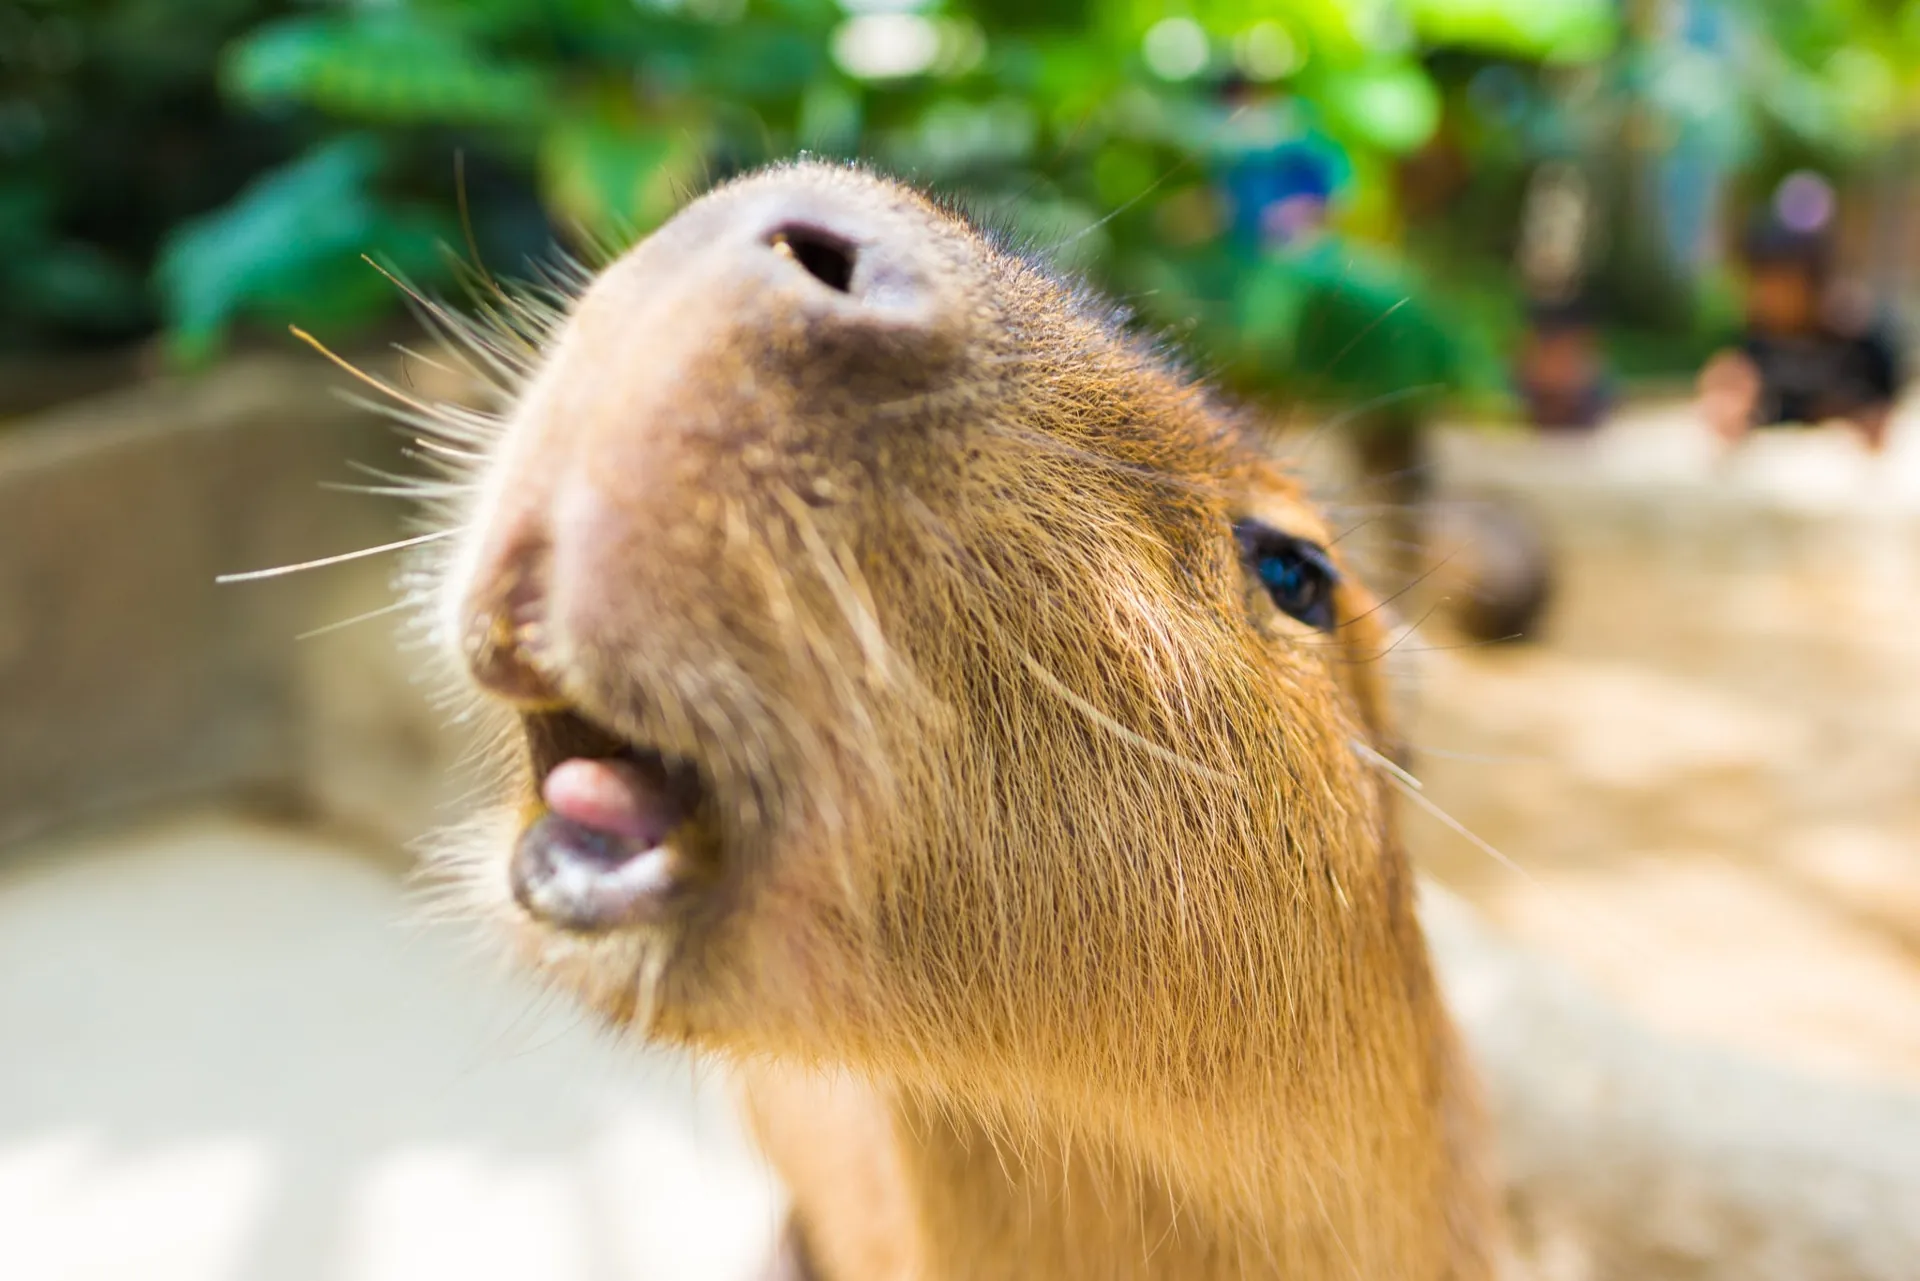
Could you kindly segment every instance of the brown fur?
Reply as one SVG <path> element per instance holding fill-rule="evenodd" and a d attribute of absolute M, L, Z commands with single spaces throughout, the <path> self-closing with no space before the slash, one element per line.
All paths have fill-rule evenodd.
<path fill-rule="evenodd" d="M 431 571 L 446 637 L 468 662 L 512 673 L 520 706 L 564 704 L 629 738 L 696 760 L 712 786 L 686 837 L 708 879 L 669 923 L 587 939 L 534 922 L 506 897 L 505 854 L 535 791 L 525 764 L 510 765 L 509 800 L 449 856 L 466 886 L 511 928 L 528 960 L 618 1024 L 731 1063 L 747 1086 L 758 1131 L 793 1193 L 796 1233 L 821 1278 L 1487 1278 L 1497 1235 L 1473 1091 L 1433 983 L 1383 790 L 1382 759 L 1393 747 L 1377 678 L 1381 615 L 1351 579 L 1339 589 L 1340 630 L 1325 636 L 1279 615 L 1240 565 L 1230 522 L 1247 515 L 1326 544 L 1329 534 L 1292 482 L 1260 456 L 1226 411 L 1070 287 L 914 192 L 856 171 L 804 164 L 748 178 L 709 195 L 601 274 L 564 315 L 485 458 L 455 552 Z M 834 299 L 758 234 L 784 217 L 851 228 L 863 262 L 909 303 L 876 312 Z"/>

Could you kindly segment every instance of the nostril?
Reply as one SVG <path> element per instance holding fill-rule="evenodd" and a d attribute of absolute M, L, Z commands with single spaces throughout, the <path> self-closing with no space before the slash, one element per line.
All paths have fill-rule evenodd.
<path fill-rule="evenodd" d="M 485 613 L 474 616 L 461 642 L 470 675 L 480 687 L 499 697 L 526 708 L 541 708 L 563 703 L 557 680 L 545 661 L 543 626 L 534 621 L 516 623 L 506 614 Z"/>
<path fill-rule="evenodd" d="M 790 223 L 776 229 L 768 239 L 775 251 L 790 257 L 823 284 L 840 293 L 849 293 L 857 258 L 857 250 L 851 242 L 814 227 Z"/>
<path fill-rule="evenodd" d="M 544 544 L 524 541 L 503 557 L 483 579 L 464 605 L 457 619 L 459 647 L 472 679 L 486 691 L 524 707 L 541 707 L 562 702 L 558 681 L 549 663 L 549 639 L 545 623 Z"/>

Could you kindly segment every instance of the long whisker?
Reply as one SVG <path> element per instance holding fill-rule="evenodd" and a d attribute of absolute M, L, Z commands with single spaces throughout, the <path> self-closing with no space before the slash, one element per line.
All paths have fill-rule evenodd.
<path fill-rule="evenodd" d="M 470 213 L 467 187 L 464 149 L 456 149 L 454 158 L 456 195 L 459 217 L 468 252 L 475 270 L 483 281 L 496 295 L 504 297 L 505 293 L 495 281 L 486 267 L 479 249 Z"/>
<path fill-rule="evenodd" d="M 1461 837 L 1506 869 L 1538 885 L 1537 879 L 1516 861 L 1473 831 L 1425 795 L 1423 791 L 1407 785 L 1391 773 L 1390 775 L 1405 797 L 1452 832 Z"/>
<path fill-rule="evenodd" d="M 1023 646 L 1009 642 L 1009 646 L 1027 670 L 1049 690 L 1099 728 L 1161 762 L 1204 781 L 1224 786 L 1232 786 L 1235 781 L 1230 775 L 1195 762 L 1127 727 L 1069 688 Z"/>
<path fill-rule="evenodd" d="M 376 485 L 357 485 L 338 482 L 320 482 L 320 488 L 346 492 L 380 494 L 425 498 L 448 497 L 471 491 L 475 487 L 471 481 L 464 479 L 465 468 L 452 469 L 434 459 L 421 459 L 413 450 L 405 450 L 407 456 L 435 467 L 441 471 L 441 475 L 415 475 L 388 471 L 354 460 L 347 460 L 347 467 L 383 483 Z M 451 470 L 457 472 L 453 477 L 444 473 Z"/>
<path fill-rule="evenodd" d="M 1514 633 L 1503 636 L 1449 644 L 1425 645 L 1398 651 L 1406 655 L 1415 655 L 1454 652 L 1505 645 L 1525 638 L 1523 633 Z M 1395 646 L 1383 651 L 1374 658 L 1364 661 L 1374 661 L 1396 651 L 1399 641 Z"/>
<path fill-rule="evenodd" d="M 460 432 L 461 425 L 452 409 L 431 416 L 352 393 L 343 393 L 343 399 L 350 405 L 391 421 L 419 434 L 410 437 L 411 443 L 423 449 L 469 464 L 485 461 L 485 455 L 446 444 L 444 438 L 473 441 L 474 435 Z"/>
<path fill-rule="evenodd" d="M 1392 785 L 1412 804 L 1491 859 L 1499 866 L 1517 876 L 1565 910 L 1571 911 L 1593 926 L 1606 941 L 1622 955 L 1630 955 L 1630 943 L 1613 923 L 1603 920 L 1588 906 L 1574 901 L 1554 887 L 1540 880 L 1519 863 L 1468 827 L 1427 796 L 1416 778 L 1366 743 L 1355 739 L 1351 744 L 1361 757 L 1380 768 Z"/>
<path fill-rule="evenodd" d="M 471 486 L 422 478 L 402 484 L 376 485 L 361 485 L 332 482 L 321 482 L 319 487 L 327 491 L 367 496 L 392 497 L 414 500 L 449 498 L 471 491 Z"/>
<path fill-rule="evenodd" d="M 1344 427 L 1368 413 L 1430 392 L 1444 390 L 1445 383 L 1428 382 L 1378 394 L 1350 406 L 1343 412 L 1319 421 L 1299 444 L 1289 452 L 1296 466 L 1302 466 L 1322 442 Z M 1296 406 L 1279 426 L 1281 432 L 1289 431 L 1302 412 L 1302 407 Z"/>
<path fill-rule="evenodd" d="M 288 326 L 291 333 L 345 372 L 384 395 L 429 417 L 434 417 L 433 407 L 404 394 L 400 390 L 362 370 L 334 352 L 311 334 L 297 326 Z"/>
<path fill-rule="evenodd" d="M 1413 591 L 1442 570 L 1465 550 L 1464 546 L 1456 549 L 1393 593 L 1376 601 L 1371 608 L 1340 623 L 1335 630 L 1342 630 L 1388 608 L 1402 597 Z"/>
<path fill-rule="evenodd" d="M 465 533 L 464 527 L 453 527 L 373 547 L 299 563 L 260 570 L 240 572 L 218 576 L 214 581 L 221 584 L 261 580 L 347 562 L 423 544 Z"/>
<path fill-rule="evenodd" d="M 295 636 L 295 641 L 303 641 L 344 629 L 351 626 L 412 607 L 416 603 L 408 598 L 403 598 L 386 605 L 348 618 L 308 630 Z"/>
<path fill-rule="evenodd" d="M 1190 759 L 1126 726 L 1077 693 L 1050 670 L 1028 648 L 1011 635 L 995 635 L 991 638 L 1005 647 L 1042 686 L 1097 727 L 1156 760 L 1206 782 L 1226 786 L 1236 785 L 1233 776 Z M 922 527 L 925 534 L 942 542 L 956 566 L 996 597 L 1004 597 L 1009 591 L 1007 583 L 994 570 L 972 555 L 941 519 L 911 491 L 902 489 L 899 494 Z"/>
<path fill-rule="evenodd" d="M 411 439 L 415 446 L 446 458 L 452 459 L 465 463 L 475 463 L 484 461 L 486 456 L 470 451 L 462 450 L 437 442 L 425 437 L 417 436 Z"/>
<path fill-rule="evenodd" d="M 1078 233 L 1056 246 L 1056 251 L 1070 246 L 1124 214 L 1146 199 L 1172 179 L 1191 167 L 1195 162 L 1195 158 L 1189 155 L 1176 162 L 1145 188 Z M 1243 105 L 1228 116 L 1228 123 L 1232 123 L 1248 110 Z"/>
<path fill-rule="evenodd" d="M 458 314 L 429 297 L 367 255 L 361 259 L 407 296 L 425 326 L 477 358 L 486 368 L 482 370 L 469 364 L 469 370 L 501 392 L 508 392 L 526 377 L 526 357 L 535 345 L 494 307 L 482 303 L 478 308 L 482 321 Z M 500 342 L 511 342 L 529 350 L 516 353 L 502 348 Z"/>
<path fill-rule="evenodd" d="M 412 346 L 397 342 L 392 344 L 393 349 L 409 359 L 446 374 L 458 376 L 462 371 L 442 361 L 437 360 Z"/>
<path fill-rule="evenodd" d="M 1424 791 L 1423 784 L 1402 766 L 1361 739 L 1356 738 L 1349 741 L 1354 750 L 1372 764 L 1399 780 L 1403 785 L 1417 791 Z"/>
<path fill-rule="evenodd" d="M 1411 301 L 1411 295 L 1400 299 L 1385 309 L 1372 321 L 1351 338 L 1331 360 L 1318 376 L 1323 379 L 1331 375 L 1350 353 L 1391 317 Z"/>
<path fill-rule="evenodd" d="M 1350 662 L 1355 666 L 1379 662 L 1389 657 L 1409 638 L 1418 634 L 1429 618 L 1440 609 L 1442 602 L 1436 601 L 1417 619 L 1401 628 L 1397 637 L 1388 645 L 1376 653 L 1363 657 L 1346 660 L 1335 659 L 1336 662 Z M 1425 652 L 1425 648 L 1439 648 L 1437 647 L 1425 647 L 1407 651 L 1410 655 Z"/>

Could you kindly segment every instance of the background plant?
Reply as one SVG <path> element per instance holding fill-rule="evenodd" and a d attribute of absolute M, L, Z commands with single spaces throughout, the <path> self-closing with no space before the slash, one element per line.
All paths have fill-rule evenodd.
<path fill-rule="evenodd" d="M 367 254 L 428 286 L 446 285 L 468 235 L 488 266 L 511 275 L 556 241 L 576 249 L 642 234 L 692 191 L 737 169 L 799 150 L 858 157 L 966 194 L 978 209 L 1129 299 L 1147 322 L 1184 338 L 1213 370 L 1253 392 L 1362 392 L 1440 375 L 1454 387 L 1496 389 L 1495 352 L 1518 315 L 1511 263 L 1530 177 L 1543 162 L 1574 162 L 1614 199 L 1593 275 L 1621 316 L 1656 337 L 1695 326 L 1714 282 L 1674 271 L 1646 230 L 1646 157 L 1683 139 L 1756 178 L 1808 154 L 1832 169 L 1875 164 L 1909 118 L 1920 54 L 1920 0 L 1664 2 L 1584 0 L 1194 0 L 1178 9 L 1148 0 L 394 0 L 297 4 L 282 0 L 0 0 L 0 298 L 0 341 L 16 346 L 124 339 L 159 325 L 177 359 L 206 360 L 237 324 L 291 321 L 346 337 L 394 314 L 400 294 L 359 260 Z M 1354 270 L 1320 278 L 1341 316 L 1395 315 L 1335 354 L 1300 341 L 1301 295 L 1259 246 L 1233 234 L 1220 179 L 1238 159 L 1284 144 L 1325 147 L 1345 171 L 1334 217 Z M 1225 75 L 1262 89 L 1259 109 L 1234 112 L 1219 91 Z M 1720 24 L 1714 55 L 1674 36 L 1674 23 Z M 1436 332 L 1458 349 L 1435 366 Z"/>

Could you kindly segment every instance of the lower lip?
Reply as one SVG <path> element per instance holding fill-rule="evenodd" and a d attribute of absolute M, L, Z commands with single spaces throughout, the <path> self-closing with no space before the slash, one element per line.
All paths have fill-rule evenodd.
<path fill-rule="evenodd" d="M 598 933 L 659 922 L 679 886 L 678 863 L 671 841 L 644 845 L 547 812 L 523 829 L 510 860 L 510 879 L 514 898 L 533 918 L 575 933 Z"/>

